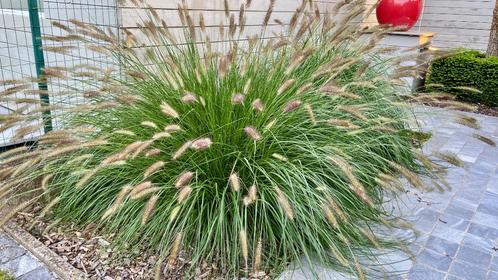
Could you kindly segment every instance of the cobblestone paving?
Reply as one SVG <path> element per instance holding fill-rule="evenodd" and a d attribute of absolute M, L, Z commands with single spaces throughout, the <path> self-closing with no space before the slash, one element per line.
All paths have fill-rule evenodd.
<path fill-rule="evenodd" d="M 465 164 L 464 168 L 449 167 L 446 179 L 453 190 L 442 193 L 436 192 L 424 193 L 411 189 L 404 199 L 405 203 L 398 208 L 412 223 L 420 233 L 418 237 L 412 237 L 416 241 L 409 247 L 416 256 L 416 261 L 412 262 L 404 254 L 392 253 L 385 256 L 386 262 L 393 263 L 385 268 L 400 275 L 394 279 L 426 280 L 498 280 L 498 148 L 486 144 L 473 137 L 476 130 L 454 123 L 457 116 L 457 112 L 431 108 L 420 107 L 415 110 L 422 130 L 433 130 L 433 137 L 424 147 L 424 151 L 428 154 L 447 151 L 455 153 Z M 478 119 L 481 126 L 479 133 L 498 142 L 498 118 L 472 114 L 468 114 Z M 308 269 L 285 272 L 280 279 L 304 280 L 312 278 Z M 330 270 L 323 269 L 318 272 L 319 279 L 341 280 L 351 278 Z"/>
<path fill-rule="evenodd" d="M 416 113 L 420 126 L 425 130 L 433 130 L 433 137 L 423 148 L 429 154 L 438 151 L 448 151 L 456 153 L 465 163 L 465 168 L 449 167 L 446 179 L 453 190 L 442 193 L 436 192 L 424 193 L 411 190 L 407 195 L 404 203 L 398 210 L 403 212 L 411 221 L 420 234 L 410 248 L 417 257 L 414 263 L 403 255 L 398 253 L 385 254 L 385 261 L 393 263 L 386 270 L 401 272 L 399 279 L 422 280 L 498 280 L 498 148 L 487 145 L 473 137 L 475 130 L 453 123 L 457 113 L 433 108 L 417 108 Z M 17 279 L 30 280 L 50 280 L 55 278 L 41 263 L 23 248 L 0 232 L 0 269 L 9 270 Z M 498 142 L 498 118 L 469 114 L 477 118 L 481 125 L 480 133 Z M 281 279 L 312 279 L 308 269 L 284 272 Z M 326 269 L 318 271 L 318 276 L 322 279 L 348 279 L 348 277 Z"/>
<path fill-rule="evenodd" d="M 0 269 L 7 271 L 20 280 L 51 280 L 56 279 L 50 271 L 28 251 L 4 234 L 5 233 L 0 232 Z"/>

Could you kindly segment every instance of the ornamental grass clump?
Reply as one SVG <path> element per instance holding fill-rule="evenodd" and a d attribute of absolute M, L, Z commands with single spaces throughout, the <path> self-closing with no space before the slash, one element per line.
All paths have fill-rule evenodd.
<path fill-rule="evenodd" d="M 85 83 L 94 87 L 91 91 L 68 88 L 56 93 L 84 98 L 82 105 L 29 106 L 15 114 L 2 117 L 0 130 L 18 126 L 16 137 L 21 139 L 37 128 L 36 123 L 50 111 L 52 118 L 60 121 L 56 129 L 39 137 L 36 145 L 17 148 L 0 155 L 1 177 L 0 197 L 14 198 L 30 193 L 30 199 L 13 210 L 9 216 L 35 202 L 46 205 L 41 214 L 56 221 L 94 226 L 102 233 L 112 234 L 115 246 L 122 249 L 143 246 L 156 252 L 172 272 L 179 256 L 189 259 L 180 272 L 186 277 L 196 273 L 196 268 L 206 263 L 214 268 L 214 273 L 225 278 L 258 276 L 262 271 L 275 276 L 291 262 L 306 262 L 343 269 L 363 278 L 368 271 L 367 261 L 375 258 L 377 249 L 400 246 L 401 241 L 375 233 L 377 227 L 395 228 L 403 225 L 382 203 L 404 189 L 398 177 L 403 175 L 414 187 L 425 189 L 420 173 L 438 181 L 439 168 L 417 150 L 422 134 L 410 130 L 408 106 L 399 85 L 402 77 L 414 75 L 416 69 L 401 65 L 405 58 L 383 59 L 381 55 L 392 50 L 375 46 L 389 30 L 378 27 L 362 27 L 357 17 L 370 14 L 362 1 L 343 1 L 329 13 L 320 11 L 312 1 L 303 1 L 281 33 L 270 35 L 268 29 L 275 1 L 271 0 L 259 33 L 246 37 L 244 32 L 250 0 L 234 13 L 225 1 L 225 17 L 214 40 L 208 34 L 203 15 L 196 23 L 185 5 L 178 5 L 178 15 L 185 28 L 174 29 L 153 9 L 138 1 L 131 1 L 148 13 L 134 30 L 125 29 L 122 41 L 111 31 L 72 20 L 70 24 L 54 23 L 68 34 L 56 39 L 81 44 L 92 50 L 113 56 L 119 63 L 117 70 L 86 67 Z M 81 79 L 82 65 L 68 68 L 46 68 L 44 79 Z M 1 93 L 1 98 L 8 98 L 13 92 L 28 90 L 13 88 L 32 83 L 31 79 L 23 81 L 3 81 L 12 84 L 11 91 Z"/>

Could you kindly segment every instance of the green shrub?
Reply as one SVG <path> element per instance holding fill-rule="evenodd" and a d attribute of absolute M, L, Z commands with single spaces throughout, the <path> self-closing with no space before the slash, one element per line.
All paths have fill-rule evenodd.
<path fill-rule="evenodd" d="M 294 28 L 291 24 L 285 36 L 273 41 L 251 39 L 248 47 L 225 41 L 224 46 L 228 53 L 215 53 L 213 45 L 192 43 L 193 39 L 208 41 L 202 21 L 196 30 L 190 16 L 180 9 L 180 16 L 187 25 L 184 37 L 173 37 L 167 28 L 155 28 L 159 20 L 153 10 L 138 34 L 130 34 L 120 43 L 112 35 L 96 27 L 73 22 L 76 26 L 61 26 L 66 30 L 78 30 L 68 36 L 90 43 L 96 38 L 110 43 L 101 52 L 108 51 L 120 61 L 123 76 L 104 70 L 86 76 L 100 90 L 83 92 L 76 90 L 73 95 L 87 97 L 88 104 L 52 111 L 52 117 L 63 120 L 63 127 L 40 138 L 37 147 L 13 150 L 3 154 L 1 177 L 5 178 L 0 195 L 16 196 L 25 190 L 26 183 L 39 180 L 41 195 L 34 198 L 51 198 L 41 216 L 52 210 L 53 220 L 95 226 L 100 232 L 111 234 L 115 245 L 123 250 L 144 246 L 166 258 L 173 265 L 180 252 L 189 260 L 182 274 L 187 276 L 206 263 L 227 279 L 249 275 L 253 272 L 266 271 L 275 276 L 291 262 L 297 260 L 345 269 L 364 279 L 362 265 L 376 259 L 376 249 L 401 246 L 401 240 L 373 232 L 381 223 L 388 229 L 400 226 L 391 210 L 383 207 L 384 201 L 404 188 L 397 177 L 401 174 L 417 187 L 424 187 L 418 174 L 431 174 L 434 166 L 412 146 L 423 136 L 409 129 L 410 114 L 397 94 L 401 89 L 395 85 L 401 73 L 379 58 L 371 47 L 385 31 L 375 31 L 371 44 L 359 44 L 360 26 L 348 21 L 330 25 L 330 14 L 318 24 L 318 16 L 303 12 L 304 6 L 294 14 L 300 23 Z M 21 137 L 33 129 L 25 123 L 41 116 L 39 111 L 11 118 L 25 122 L 15 135 Z M 46 69 L 47 78 L 57 77 L 82 78 L 73 68 L 64 70 Z M 224 39 L 236 38 L 243 27 L 236 25 L 232 15 Z M 142 45 L 140 38 L 153 47 L 144 52 L 129 47 Z M 352 20 L 363 8 L 357 0 L 348 20 Z M 19 162 L 16 167 L 8 167 L 11 162 Z M 186 44 L 172 44 L 186 39 Z"/>
<path fill-rule="evenodd" d="M 437 59 L 432 62 L 427 77 L 427 84 L 443 85 L 434 89 L 441 90 L 445 92 L 456 94 L 459 99 L 470 102 L 481 103 L 490 106 L 498 106 L 498 57 L 488 56 L 477 51 L 462 51 L 450 56 Z"/>

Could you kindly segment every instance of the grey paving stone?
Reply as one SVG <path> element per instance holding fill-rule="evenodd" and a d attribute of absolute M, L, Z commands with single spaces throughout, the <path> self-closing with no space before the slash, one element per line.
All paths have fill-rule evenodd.
<path fill-rule="evenodd" d="M 469 227 L 467 226 L 471 223 L 466 219 L 464 219 L 445 213 L 439 218 L 437 224 L 441 223 L 448 227 L 459 230 L 464 231 Z"/>
<path fill-rule="evenodd" d="M 4 270 L 15 276 L 16 276 L 15 274 L 17 270 L 17 268 L 19 264 L 20 259 L 19 258 L 15 258 L 17 259 L 14 259 L 2 264 L 0 264 L 0 269 Z"/>
<path fill-rule="evenodd" d="M 460 277 L 466 280 L 470 280 L 485 279 L 487 274 L 487 270 L 480 267 L 465 262 L 457 261 L 453 261 L 450 267 L 449 274 Z"/>
<path fill-rule="evenodd" d="M 9 261 L 19 257 L 25 254 L 26 250 L 21 247 L 17 245 L 0 245 L 0 264 L 5 263 Z"/>
<path fill-rule="evenodd" d="M 50 272 L 47 268 L 43 267 L 39 267 L 39 268 L 25 274 L 18 278 L 18 280 L 55 280 L 55 277 Z"/>
<path fill-rule="evenodd" d="M 414 225 L 415 229 L 425 233 L 428 233 L 432 231 L 437 220 L 441 214 L 441 213 L 435 211 L 430 209 L 422 208 L 421 209 L 413 215 L 417 218 L 416 219 Z"/>
<path fill-rule="evenodd" d="M 425 247 L 438 253 L 445 256 L 454 257 L 459 247 L 459 243 L 451 242 L 447 240 L 434 236 L 430 236 L 425 244 Z"/>
<path fill-rule="evenodd" d="M 489 192 L 496 194 L 498 194 L 498 177 L 496 178 L 493 177 L 490 181 L 487 186 L 486 191 Z"/>
<path fill-rule="evenodd" d="M 491 261 L 490 268 L 490 270 L 497 271 L 498 271 L 498 255 L 495 254 Z"/>
<path fill-rule="evenodd" d="M 492 256 L 490 252 L 489 251 L 485 251 L 470 247 L 471 246 L 461 246 L 456 256 L 456 259 L 487 269 L 490 263 Z"/>
<path fill-rule="evenodd" d="M 448 275 L 446 279 L 447 280 L 462 280 L 462 278 L 457 277 L 453 275 Z"/>
<path fill-rule="evenodd" d="M 473 189 L 464 188 L 462 189 L 458 189 L 458 190 L 455 194 L 453 201 L 457 201 L 466 203 L 468 205 L 466 206 L 471 206 L 475 208 L 477 208 L 480 200 L 484 191 L 484 188 L 483 190 Z"/>
<path fill-rule="evenodd" d="M 482 251 L 489 252 L 493 252 L 493 247 L 494 247 L 496 243 L 495 239 L 479 237 L 470 233 L 466 233 L 463 240 L 463 245 L 472 247 Z"/>
<path fill-rule="evenodd" d="M 20 261 L 18 263 L 15 272 L 12 274 L 16 277 L 17 277 L 21 276 L 38 268 L 42 266 L 42 264 L 32 256 L 30 254 L 26 254 L 17 259 Z"/>
<path fill-rule="evenodd" d="M 470 169 L 470 171 L 468 177 L 468 186 L 482 187 L 486 185 L 490 181 L 492 173 L 484 170 L 478 170 Z M 474 164 L 471 165 L 471 169 L 473 165 L 474 167 Z"/>
<path fill-rule="evenodd" d="M 480 212 L 476 212 L 474 216 L 471 221 L 479 224 L 484 225 L 491 228 L 498 229 L 498 216 L 495 216 L 487 214 Z"/>
<path fill-rule="evenodd" d="M 437 270 L 442 271 L 448 271 L 449 268 L 452 261 L 452 259 L 448 256 L 438 253 L 429 249 L 423 249 L 416 259 L 418 263 L 423 264 Z"/>
<path fill-rule="evenodd" d="M 493 271 L 489 271 L 489 272 L 486 279 L 489 280 L 498 280 L 498 272 Z"/>
<path fill-rule="evenodd" d="M 445 279 L 446 275 L 445 273 L 437 271 L 427 266 L 420 264 L 416 264 L 409 273 L 408 275 L 408 279 L 413 280 L 441 280 Z"/>
<path fill-rule="evenodd" d="M 446 226 L 446 225 L 440 223 L 439 222 L 434 229 L 431 234 L 434 236 L 441 238 L 454 243 L 461 243 L 465 234 L 465 232 L 460 230 L 454 229 Z"/>
<path fill-rule="evenodd" d="M 486 157 L 482 154 L 480 154 L 477 160 L 474 164 L 470 165 L 468 169 L 471 173 L 475 172 L 477 173 L 488 174 L 492 174 L 496 167 L 496 164 L 494 164 L 494 161 Z"/>
<path fill-rule="evenodd" d="M 16 244 L 12 239 L 8 238 L 0 232 L 0 250 L 1 250 L 7 246 L 15 245 Z"/>
<path fill-rule="evenodd" d="M 460 200 L 452 200 L 448 207 L 445 211 L 445 214 L 449 214 L 457 217 L 462 219 L 469 220 L 474 216 L 474 210 L 472 204 L 470 204 Z"/>
<path fill-rule="evenodd" d="M 496 228 L 490 227 L 477 223 L 472 222 L 469 227 L 469 228 L 468 232 L 477 236 L 479 236 L 487 238 L 494 239 L 498 238 L 498 229 Z"/>
<path fill-rule="evenodd" d="M 498 217 L 498 194 L 496 194 L 489 192 L 485 192 L 483 197 L 477 210 L 478 211 L 486 214 L 493 215 L 497 215 Z"/>
<path fill-rule="evenodd" d="M 413 265 L 413 261 L 408 254 L 402 252 L 392 251 L 386 253 L 379 256 L 378 261 L 373 262 L 373 265 L 377 265 L 381 264 L 384 270 L 387 274 L 392 275 L 400 276 L 403 274 L 407 274 L 410 269 L 411 269 Z"/>

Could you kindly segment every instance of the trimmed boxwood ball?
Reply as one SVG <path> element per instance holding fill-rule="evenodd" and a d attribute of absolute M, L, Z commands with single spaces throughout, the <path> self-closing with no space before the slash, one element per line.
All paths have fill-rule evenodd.
<path fill-rule="evenodd" d="M 377 255 L 393 248 L 403 248 L 403 241 L 391 233 L 407 224 L 383 205 L 405 191 L 405 181 L 417 188 L 429 191 L 420 175 L 428 176 L 440 189 L 439 173 L 442 169 L 417 149 L 427 135 L 410 129 L 413 119 L 399 82 L 414 71 L 402 63 L 411 56 L 382 59 L 383 55 L 392 50 L 375 46 L 390 31 L 375 27 L 364 29 L 355 19 L 366 12 L 362 1 L 345 1 L 328 13 L 323 13 L 310 1 L 304 1 L 287 25 L 269 24 L 275 2 L 271 1 L 258 36 L 244 37 L 247 4 L 233 15 L 226 3 L 226 27 L 222 25 L 213 40 L 202 15 L 195 23 L 186 6 L 179 7 L 179 17 L 185 28 L 170 28 L 157 12 L 135 1 L 147 14 L 136 30 L 124 30 L 125 36 L 121 41 L 111 32 L 73 20 L 70 25 L 54 24 L 69 33 L 52 40 L 82 43 L 91 50 L 107 54 L 119 60 L 119 69 L 97 69 L 85 66 L 45 69 L 45 79 L 68 79 L 68 86 L 83 81 L 87 86 L 84 91 L 70 87 L 54 94 L 86 100 L 82 105 L 57 105 L 19 112 L 2 120 L 2 128 L 19 125 L 14 137 L 20 139 L 40 127 L 33 124 L 47 109 L 58 123 L 58 129 L 41 136 L 36 146 L 15 148 L 0 155 L 0 197 L 14 198 L 29 193 L 33 198 L 0 219 L 0 224 L 35 201 L 46 206 L 39 216 L 63 223 L 92 228 L 109 237 L 120 252 L 136 252 L 138 248 L 157 252 L 168 275 L 195 276 L 198 267 L 211 266 L 213 275 L 228 279 L 257 276 L 264 272 L 275 277 L 291 263 L 321 265 L 347 271 L 362 279 L 379 271 Z M 283 30 L 272 39 L 264 39 L 276 25 Z M 333 21 L 337 13 L 344 15 L 338 22 Z M 16 84 L 10 92 L 24 90 Z"/>
<path fill-rule="evenodd" d="M 479 103 L 494 107 L 498 106 L 498 57 L 488 56 L 478 51 L 466 50 L 462 50 L 452 55 L 434 60 L 429 69 L 426 82 L 429 90 L 436 90 L 456 94 L 459 99 L 470 102 Z M 430 87 L 431 84 L 441 85 L 442 87 Z"/>

